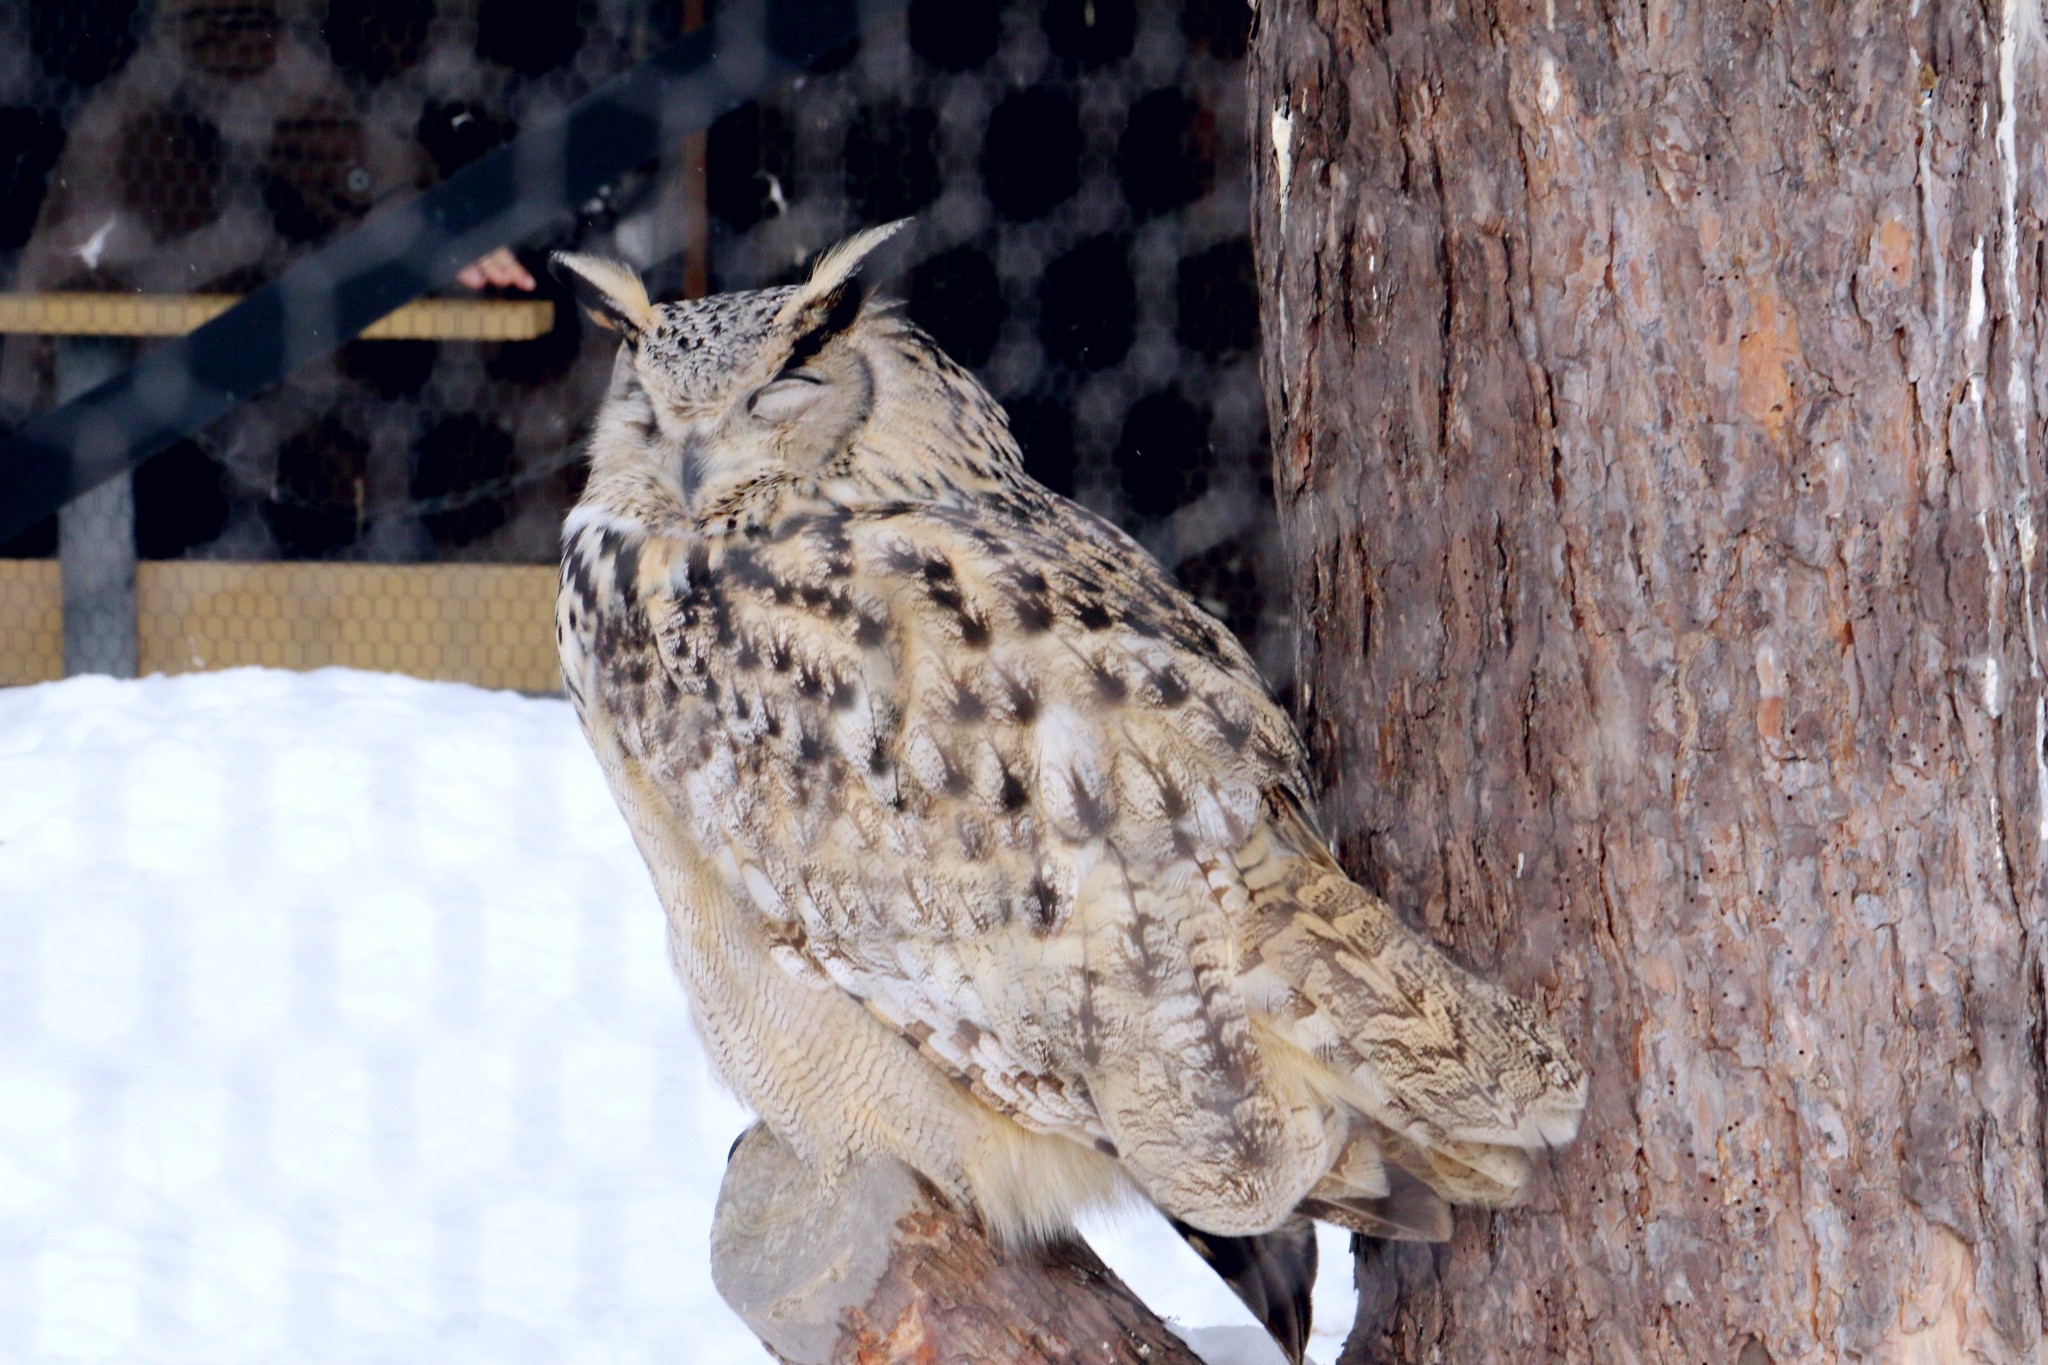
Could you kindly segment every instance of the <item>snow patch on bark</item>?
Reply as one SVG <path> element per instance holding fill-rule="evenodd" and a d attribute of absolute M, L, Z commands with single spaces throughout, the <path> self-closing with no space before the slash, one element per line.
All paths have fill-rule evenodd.
<path fill-rule="evenodd" d="M 1280 251 L 1284 260 L 1286 220 L 1292 165 L 1291 147 L 1293 119 L 1285 97 L 1271 112 L 1269 130 L 1276 171 Z M 1277 329 L 1283 345 L 1287 330 L 1286 290 L 1275 291 L 1278 299 Z M 1283 400 L 1288 390 L 1283 366 L 1279 371 Z"/>
<path fill-rule="evenodd" d="M 2037 48 L 2042 40 L 2041 0 L 2005 0 L 2003 29 L 1999 46 L 2000 115 L 1996 137 L 2001 196 L 2001 268 L 2007 304 L 2016 323 L 2028 314 L 2020 296 L 2018 278 L 2019 239 L 2016 216 L 2018 170 L 2016 144 L 2017 110 L 2017 66 L 2021 47 Z M 2017 344 L 2009 348 L 2007 394 L 2023 511 L 2031 507 L 2031 491 L 2027 368 L 2034 348 Z M 2032 591 L 2028 580 L 2027 604 L 2031 628 Z M 2023 555 L 2022 572 L 2031 580 L 2031 566 Z"/>
<path fill-rule="evenodd" d="M 1974 344 L 1981 332 L 1986 313 L 1987 302 L 1984 281 L 1984 255 L 1983 240 L 1979 236 L 1973 248 L 1970 266 L 1970 288 L 1965 321 L 1965 333 L 1967 342 Z"/>
<path fill-rule="evenodd" d="M 1293 120 L 1288 105 L 1284 102 L 1271 111 L 1270 132 L 1276 169 L 1279 211 L 1282 228 L 1284 228 L 1292 164 L 1291 143 Z"/>
<path fill-rule="evenodd" d="M 2048 850 L 2048 698 L 2037 697 L 2035 709 L 2036 733 L 2036 748 L 2035 757 L 2037 796 L 2036 800 L 2039 819 L 2038 844 Z"/>
<path fill-rule="evenodd" d="M 2038 680 L 2042 677 L 2042 654 L 2038 624 L 2041 614 L 2036 607 L 2034 572 L 2038 556 L 2039 542 L 2032 514 L 2031 489 L 2023 483 L 2021 496 L 2013 512 L 2021 573 L 2024 628 L 2029 658 L 2029 677 Z M 2048 860 L 2048 847 L 2043 848 L 2043 858 Z M 2048 812 L 2044 812 L 2044 820 L 2048 820 Z"/>
<path fill-rule="evenodd" d="M 2039 41 L 2041 18 L 2038 0 L 2005 0 L 2003 29 L 1999 45 L 2000 114 L 1995 141 L 2000 169 L 2001 209 L 2001 271 L 2008 305 L 2015 320 L 2023 316 L 2017 278 L 2019 246 L 2016 217 L 2018 167 L 2016 148 L 2017 109 L 2016 86 L 2019 50 L 2024 40 Z M 2012 347 L 2007 387 L 2015 445 L 2023 475 L 2027 468 L 2026 383 L 2018 346 Z"/>
<path fill-rule="evenodd" d="M 2037 49 L 2048 35 L 2048 24 L 2044 24 L 2043 8 L 2040 0 L 2005 0 L 2004 9 L 2005 31 L 2009 38 L 2014 39 L 2022 50 L 2031 51 Z"/>
<path fill-rule="evenodd" d="M 2005 579 L 2003 563 L 1998 553 L 1997 543 L 1988 512 L 1981 511 L 1976 515 L 1983 541 L 1987 573 L 1987 619 L 1996 624 L 2002 620 L 2002 603 Z M 2001 713 L 1997 692 L 1998 674 L 1998 656 L 1994 653 L 1987 657 L 1984 698 L 1986 708 L 1995 720 Z M 1998 646 L 1994 632 L 1994 649 Z"/>

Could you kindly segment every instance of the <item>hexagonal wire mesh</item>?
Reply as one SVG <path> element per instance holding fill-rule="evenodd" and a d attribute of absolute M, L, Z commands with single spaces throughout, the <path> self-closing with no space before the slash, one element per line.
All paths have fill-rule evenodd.
<path fill-rule="evenodd" d="M 593 89 L 676 35 L 681 8 L 635 2 L 529 7 L 503 0 L 90 0 L 78 5 L 0 4 L 0 126 L 9 190 L 0 218 L 0 267 L 15 295 L 66 292 L 233 295 L 251 290 L 388 202 L 435 182 Z M 135 475 L 129 568 L 138 604 L 178 599 L 180 578 L 163 574 L 162 560 L 335 563 L 331 594 L 365 605 L 376 595 L 345 563 L 543 564 L 553 558 L 559 518 L 578 487 L 577 443 L 608 363 L 603 345 L 586 345 L 570 309 L 556 308 L 551 329 L 529 341 L 438 339 L 354 342 L 146 463 Z M 338 660 L 413 670 L 399 640 L 354 642 L 303 632 L 300 640 L 247 649 L 215 607 L 170 622 L 139 619 L 128 626 L 131 667 L 178 670 L 218 660 L 300 666 Z M 46 408 L 107 373 L 105 338 L 23 333 L 0 340 L 0 422 Z M 679 179 L 668 165 L 639 172 L 588 205 L 564 238 L 612 251 L 624 204 L 640 215 L 627 233 L 641 258 L 676 254 L 684 216 L 671 211 Z M 420 672 L 528 688 L 555 687 L 541 628 L 510 673 L 451 638 Z M 90 646 L 75 598 L 69 596 L 68 671 L 102 668 L 121 651 Z M 55 518 L 0 547 L 0 560 L 54 555 L 60 538 Z M 448 580 L 409 579 L 421 611 L 449 613 Z M 102 538 L 70 537 L 64 558 L 114 556 Z M 475 579 L 534 597 L 536 578 Z M 518 244 L 532 266 L 551 242 Z M 55 608 L 39 597 L 35 626 Z M 540 271 L 542 297 L 561 299 Z"/>
<path fill-rule="evenodd" d="M 540 260 L 557 245 L 616 254 L 642 266 L 657 294 L 683 290 L 686 246 L 707 253 L 713 289 L 787 280 L 824 245 L 869 222 L 916 215 L 896 289 L 916 318 L 1005 401 L 1033 473 L 1136 533 L 1280 675 L 1289 665 L 1279 601 L 1261 587 L 1269 551 L 1266 440 L 1255 366 L 1256 308 L 1248 242 L 1242 64 L 1249 12 L 1236 0 L 1034 0 L 985 6 L 918 0 L 820 73 L 737 111 L 588 205 L 556 240 L 517 244 L 544 297 L 565 302 Z M 680 0 L 621 0 L 530 8 L 510 0 L 106 0 L 51 7 L 15 2 L 0 11 L 0 112 L 8 192 L 0 200 L 0 265 L 13 291 L 244 292 L 394 198 L 447 175 L 669 40 L 686 18 Z M 357 341 L 150 461 L 134 475 L 133 543 L 146 581 L 164 560 L 545 564 L 580 477 L 577 445 L 601 387 L 610 345 L 563 307 L 537 340 Z M 106 340 L 15 334 L 0 340 L 0 422 L 42 409 L 106 371 Z M 55 520 L 0 547 L 0 560 L 55 554 Z M 207 651 L 153 650 L 144 620 L 141 667 L 185 668 Z M 309 648 L 237 659 L 293 665 L 323 661 Z M 73 650 L 74 661 L 120 658 L 119 648 Z"/>
<path fill-rule="evenodd" d="M 1249 11 L 1230 0 L 1047 0 L 988 7 L 917 0 L 903 25 L 878 32 L 834 70 L 734 112 L 710 131 L 707 161 L 713 286 L 729 289 L 789 279 L 818 244 L 867 223 L 914 213 L 917 231 L 899 288 L 913 317 L 990 386 L 1007 409 L 1032 474 L 1129 529 L 1252 646 L 1272 677 L 1288 670 L 1285 622 L 1278 596 L 1262 590 L 1273 540 L 1264 410 L 1256 372 L 1257 310 L 1249 242 L 1243 66 Z"/>
<path fill-rule="evenodd" d="M 0 798 L 0 1049 L 19 1061 L 0 1134 L 68 1154 L 20 1183 L 0 1141 L 0 1184 L 41 1191 L 16 1226 L 54 1229 L 1 1247 L 0 1355 L 93 1340 L 238 1359 L 249 1342 L 349 1342 L 353 1323 L 404 1321 L 418 1342 L 496 1322 L 535 1341 L 585 1340 L 543 1301 L 568 1294 L 619 1329 L 606 1354 L 687 1359 L 699 1327 L 675 1301 L 676 1267 L 701 1257 L 701 1232 L 671 1237 L 669 1185 L 625 1195 L 609 1179 L 631 1147 L 673 1177 L 679 1131 L 713 1160 L 730 1136 L 687 1107 L 680 1000 L 661 977 L 645 880 L 562 718 L 472 701 L 393 699 L 362 679 L 332 674 L 291 695 L 274 676 L 239 685 L 234 753 L 209 748 L 208 694 L 140 691 L 118 701 L 127 728 L 95 729 L 70 693 L 37 703 L 48 743 L 14 755 L 51 788 L 26 807 Z M 1276 583 L 1246 198 L 1243 0 L 918 0 L 815 75 L 736 111 L 591 202 L 555 240 L 514 244 L 547 298 L 565 301 L 539 263 L 557 245 L 618 255 L 642 267 L 656 293 L 775 284 L 856 227 L 915 214 L 894 288 L 917 320 L 1005 401 L 1034 474 L 1137 534 L 1285 680 L 1290 650 Z M 119 575 L 136 560 L 128 651 L 140 671 L 337 660 L 539 691 L 552 687 L 549 568 L 612 347 L 564 306 L 537 340 L 357 341 L 156 458 L 75 516 L 99 614 L 59 623 L 56 519 L 0 548 L 0 682 L 44 677 L 120 647 Z M 0 0 L 0 270 L 10 291 L 246 292 L 387 202 L 444 177 L 670 40 L 689 0 L 158 0 Z M 92 384 L 140 343 L 68 336 L 0 337 L 0 424 Z M 85 892 L 59 856 L 39 902 L 30 882 L 44 825 L 108 842 Z M 202 1301 L 225 1284 L 279 1320 L 272 1336 L 217 1336 L 242 1310 Z M 208 1166 L 205 1217 L 167 1182 L 186 1159 Z M 603 1130 L 598 1174 L 563 1175 L 585 1130 Z M 489 735 L 424 717 L 453 704 Z M 351 708 L 371 716 L 374 741 L 352 748 Z M 357 1311 L 348 1295 L 383 1296 L 403 1312 Z M 285 728 L 308 705 L 335 708 L 316 727 Z M 502 813 L 522 858 L 492 853 Z M 381 1215 L 350 1202 L 376 1187 Z"/>

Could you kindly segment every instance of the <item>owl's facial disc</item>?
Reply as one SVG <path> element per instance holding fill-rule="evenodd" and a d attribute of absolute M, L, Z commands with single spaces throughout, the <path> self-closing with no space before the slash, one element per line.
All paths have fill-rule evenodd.
<path fill-rule="evenodd" d="M 680 496 L 689 516 L 730 518 L 742 506 L 764 515 L 789 487 L 808 492 L 845 475 L 858 437 L 873 412 L 877 381 L 867 353 L 873 341 L 864 308 L 866 289 L 855 276 L 862 259 L 900 224 L 864 232 L 826 253 L 806 283 L 653 306 L 638 275 L 623 263 L 559 252 L 551 263 L 593 322 L 622 336 L 613 399 L 620 414 L 639 413 L 638 438 L 609 446 L 626 466 L 637 463 L 647 481 Z"/>
<path fill-rule="evenodd" d="M 801 478 L 820 473 L 843 453 L 871 412 L 873 377 L 856 340 L 844 334 L 848 322 L 835 319 L 831 335 L 805 335 L 764 379 L 743 388 L 720 427 L 715 444 L 736 463 L 754 466 L 754 470 Z"/>

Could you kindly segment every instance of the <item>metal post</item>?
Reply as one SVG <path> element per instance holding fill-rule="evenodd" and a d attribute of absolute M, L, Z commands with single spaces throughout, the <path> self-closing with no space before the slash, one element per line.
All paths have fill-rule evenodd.
<path fill-rule="evenodd" d="M 96 672 L 122 678 L 136 677 L 138 665 L 133 475 L 121 475 L 64 505 L 58 512 L 64 670 L 67 676 Z M 132 342 L 114 338 L 72 337 L 57 340 L 55 374 L 58 402 L 63 404 L 125 368 L 132 360 Z"/>

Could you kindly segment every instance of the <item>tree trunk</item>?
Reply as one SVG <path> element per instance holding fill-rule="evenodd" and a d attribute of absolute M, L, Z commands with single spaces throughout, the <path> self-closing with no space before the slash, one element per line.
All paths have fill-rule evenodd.
<path fill-rule="evenodd" d="M 2045 56 L 2033 0 L 1804 4 L 1261 0 L 1252 62 L 1258 262 L 1266 290 L 1264 360 L 1284 531 L 1302 623 L 1299 701 L 1328 790 L 1323 811 L 1353 869 L 1472 962 L 1553 1011 L 1593 1076 L 1586 1124 L 1523 1209 L 1465 1216 L 1447 1249 L 1367 1252 L 1352 1361 L 2040 1361 L 2044 1353 L 2043 931 L 2048 912 L 2048 727 L 2042 677 L 2042 334 Z"/>
<path fill-rule="evenodd" d="M 761 1123 L 736 1142 L 720 1192 L 712 1236 L 712 1273 L 720 1294 L 780 1362 L 799 1365 L 1197 1365 L 1197 1357 L 1078 1240 L 1030 1251 L 1003 1251 L 907 1168 L 892 1162 L 873 1162 L 827 1188 Z"/>

